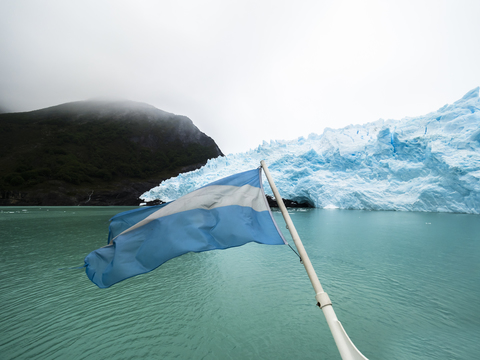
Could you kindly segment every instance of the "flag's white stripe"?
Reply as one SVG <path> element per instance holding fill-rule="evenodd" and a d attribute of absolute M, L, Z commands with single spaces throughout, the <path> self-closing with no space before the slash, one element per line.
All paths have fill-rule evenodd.
<path fill-rule="evenodd" d="M 211 185 L 192 192 L 161 208 L 136 224 L 122 232 L 119 236 L 146 224 L 153 220 L 163 217 L 186 211 L 197 209 L 204 209 L 208 210 L 220 207 L 234 205 L 250 207 L 257 211 L 264 211 L 268 210 L 261 188 L 256 187 L 249 185 L 245 185 L 240 187 L 228 185 Z"/>

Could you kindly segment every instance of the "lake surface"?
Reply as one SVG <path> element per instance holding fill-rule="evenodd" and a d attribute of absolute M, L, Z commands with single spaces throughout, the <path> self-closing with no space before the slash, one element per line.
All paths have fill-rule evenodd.
<path fill-rule="evenodd" d="M 0 359 L 340 359 L 322 312 L 316 307 L 313 289 L 297 256 L 288 247 L 250 244 L 237 248 L 200 253 L 191 253 L 171 260 L 152 272 L 126 280 L 107 289 L 100 289 L 90 282 L 83 270 L 59 269 L 81 265 L 89 252 L 106 244 L 109 217 L 131 208 L 119 207 L 1 207 L 0 215 Z M 368 359 L 480 359 L 480 216 L 459 214 L 387 212 L 300 209 L 289 211 L 323 286 L 330 297 L 337 315 L 354 343 Z M 286 228 L 278 211 L 275 215 L 279 226 Z"/>

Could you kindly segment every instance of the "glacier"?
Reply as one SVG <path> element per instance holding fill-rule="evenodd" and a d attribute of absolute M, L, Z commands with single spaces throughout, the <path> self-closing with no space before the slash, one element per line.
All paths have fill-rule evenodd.
<path fill-rule="evenodd" d="M 144 201 L 160 200 L 171 201 L 215 180 L 243 171 L 258 167 L 261 160 L 265 160 L 282 197 L 300 202 L 306 202 L 315 207 L 330 209 L 388 210 L 401 211 L 448 212 L 480 214 L 480 109 L 479 88 L 477 87 L 458 100 L 424 116 L 408 117 L 398 120 L 380 120 L 362 125 L 352 125 L 339 129 L 326 128 L 321 135 L 314 134 L 289 141 L 282 140 L 266 142 L 254 149 L 244 153 L 232 154 L 210 160 L 201 168 L 164 181 L 158 186 L 144 193 L 141 197 Z M 272 194 L 268 184 L 264 179 L 266 194 Z"/>

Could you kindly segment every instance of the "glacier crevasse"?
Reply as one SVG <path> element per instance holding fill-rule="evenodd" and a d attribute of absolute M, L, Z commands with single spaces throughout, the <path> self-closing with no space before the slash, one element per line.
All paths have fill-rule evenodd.
<path fill-rule="evenodd" d="M 282 197 L 302 202 L 307 202 L 316 207 L 325 208 L 444 212 L 454 212 L 480 214 L 480 107 L 479 90 L 478 86 L 456 102 L 423 116 L 405 118 L 401 120 L 380 120 L 362 125 L 350 125 L 341 129 L 326 128 L 321 135 L 313 134 L 290 141 L 276 141 L 266 142 L 250 151 L 209 160 L 204 167 L 164 181 L 158 186 L 144 193 L 141 198 L 146 201 L 157 199 L 171 201 L 208 183 L 232 174 L 257 167 L 263 158 L 266 162 Z M 266 193 L 272 193 L 265 181 Z"/>

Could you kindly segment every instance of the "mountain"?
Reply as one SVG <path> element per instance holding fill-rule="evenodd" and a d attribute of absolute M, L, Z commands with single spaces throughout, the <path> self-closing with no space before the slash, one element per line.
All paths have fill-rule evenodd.
<path fill-rule="evenodd" d="M 129 101 L 106 101 L 93 100 L 68 103 L 44 109 L 29 112 L 0 114 L 0 205 L 76 205 L 80 204 L 95 205 L 138 205 L 138 196 L 162 180 L 177 175 L 181 172 L 198 168 L 206 163 L 208 159 L 224 155 L 213 140 L 198 129 L 189 118 L 165 112 L 147 104 Z"/>
<path fill-rule="evenodd" d="M 260 160 L 265 159 L 281 195 L 286 198 L 321 208 L 446 212 L 480 214 L 480 109 L 479 88 L 475 88 L 455 103 L 423 116 L 405 118 L 401 120 L 380 120 L 362 125 L 351 125 L 341 129 L 325 129 L 322 135 L 312 134 L 305 138 L 289 141 L 273 141 L 248 152 L 210 160 L 200 169 L 166 180 L 140 197 L 146 200 L 159 199 L 169 201 L 210 182 L 237 172 L 258 167 Z M 265 183 L 266 193 L 272 193 Z"/>

